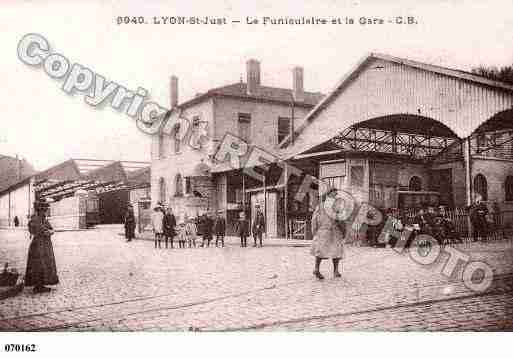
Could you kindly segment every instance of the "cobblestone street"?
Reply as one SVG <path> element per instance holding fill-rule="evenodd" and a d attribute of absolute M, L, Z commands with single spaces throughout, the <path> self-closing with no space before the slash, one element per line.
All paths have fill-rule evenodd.
<path fill-rule="evenodd" d="M 119 234 L 121 229 L 114 227 L 76 232 L 58 232 L 52 237 L 61 283 L 51 293 L 34 295 L 28 287 L 20 295 L 0 301 L 0 331 L 28 330 L 99 331 L 169 330 L 391 330 L 508 330 L 513 328 L 513 249 L 511 240 L 457 245 L 475 260 L 485 261 L 495 270 L 494 283 L 486 293 L 474 293 L 464 286 L 458 273 L 448 280 L 441 273 L 445 260 L 430 266 L 422 266 L 390 249 L 361 247 L 349 247 L 344 262 L 342 279 L 332 279 L 330 263 L 323 263 L 324 281 L 316 281 L 311 274 L 313 263 L 308 247 L 275 244 L 262 248 L 239 248 L 233 240 L 225 248 L 155 249 L 151 241 L 138 240 L 127 244 Z M 23 273 L 29 240 L 27 232 L 0 230 L 0 263 L 7 262 Z"/>

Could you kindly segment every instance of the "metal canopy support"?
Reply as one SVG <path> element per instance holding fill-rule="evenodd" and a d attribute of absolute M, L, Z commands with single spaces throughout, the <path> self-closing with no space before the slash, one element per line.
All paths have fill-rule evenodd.
<path fill-rule="evenodd" d="M 466 194 L 466 201 L 468 206 L 472 205 L 473 201 L 472 196 L 472 177 L 471 173 L 472 169 L 472 165 L 471 160 L 472 160 L 471 149 L 471 140 L 470 136 L 463 140 L 463 155 L 465 172 Z M 467 221 L 468 235 L 470 239 L 472 232 L 472 228 L 470 220 L 470 216 L 469 215 Z"/>
<path fill-rule="evenodd" d="M 244 169 L 241 170 L 242 180 L 242 197 L 243 211 L 245 214 L 246 210 L 245 191 L 245 182 Z"/>
<path fill-rule="evenodd" d="M 442 137 L 436 137 L 429 135 L 399 132 L 392 130 L 385 130 L 353 126 L 346 129 L 333 138 L 330 142 L 339 148 L 357 151 L 367 151 L 387 153 L 392 153 L 408 155 L 415 158 L 430 158 L 436 155 L 456 141 L 454 138 Z"/>
<path fill-rule="evenodd" d="M 289 177 L 288 170 L 288 166 L 286 162 L 284 162 L 284 169 L 285 173 L 284 178 L 285 178 L 284 189 L 284 205 L 285 223 L 286 239 L 289 239 L 289 232 L 288 211 L 288 181 Z"/>
<path fill-rule="evenodd" d="M 264 220 L 266 239 L 267 237 L 267 215 L 267 195 L 266 180 L 266 176 L 264 172 L 263 184 L 264 202 L 264 214 L 265 222 Z"/>
<path fill-rule="evenodd" d="M 513 129 L 509 129 L 505 130 L 490 132 L 478 132 L 471 136 L 473 140 L 476 139 L 476 147 L 473 146 L 471 152 L 478 155 L 482 154 L 482 155 L 486 156 L 485 152 L 496 149 L 505 149 L 504 146 L 513 142 Z M 510 151 L 504 150 L 503 153 L 503 157 L 509 158 L 513 158 L 513 152 L 511 149 Z"/>

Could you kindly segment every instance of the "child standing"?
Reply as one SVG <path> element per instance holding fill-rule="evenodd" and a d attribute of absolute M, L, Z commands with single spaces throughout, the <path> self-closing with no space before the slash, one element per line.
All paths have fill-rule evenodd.
<path fill-rule="evenodd" d="M 247 238 L 249 235 L 249 227 L 250 229 L 249 221 L 247 220 L 244 212 L 240 212 L 239 219 L 237 225 L 237 231 L 235 231 L 239 234 L 241 242 L 241 247 L 247 247 Z"/>
<path fill-rule="evenodd" d="M 155 238 L 155 248 L 157 248 L 157 244 L 158 244 L 158 248 L 161 248 L 161 240 L 163 233 L 163 214 L 160 208 L 159 207 L 155 207 L 151 217 L 151 221 Z"/>
<path fill-rule="evenodd" d="M 185 225 L 185 230 L 188 243 L 190 249 L 192 246 L 196 247 L 197 227 L 193 218 L 188 218 L 188 219 Z"/>
<path fill-rule="evenodd" d="M 222 217 L 220 212 L 217 212 L 217 214 L 214 226 L 214 231 L 216 235 L 216 241 L 215 243 L 217 248 L 219 240 L 221 243 L 222 247 L 224 247 L 224 243 L 225 231 L 226 223 L 224 218 Z"/>
<path fill-rule="evenodd" d="M 186 236 L 185 223 L 185 219 L 184 219 L 179 223 L 178 228 L 178 238 L 179 248 L 185 248 L 186 244 Z"/>

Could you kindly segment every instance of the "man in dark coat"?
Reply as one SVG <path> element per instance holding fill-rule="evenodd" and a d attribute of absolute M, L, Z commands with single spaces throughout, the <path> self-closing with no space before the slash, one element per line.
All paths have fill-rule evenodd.
<path fill-rule="evenodd" d="M 236 232 L 240 237 L 241 243 L 241 247 L 247 247 L 247 238 L 249 235 L 250 229 L 250 225 L 248 220 L 247 220 L 244 212 L 240 212 L 240 217 L 236 225 Z"/>
<path fill-rule="evenodd" d="M 262 240 L 263 234 L 265 231 L 265 220 L 262 212 L 259 205 L 257 205 L 256 207 L 255 205 L 256 211 L 254 222 L 253 220 L 252 231 L 254 242 L 254 247 L 257 247 L 257 237 L 259 240 L 260 247 L 262 247 Z"/>
<path fill-rule="evenodd" d="M 481 237 L 484 240 L 486 240 L 488 236 L 488 220 L 487 222 L 488 209 L 485 203 L 482 202 L 482 198 L 479 194 L 476 198 L 474 205 L 470 206 L 470 213 L 469 211 L 473 232 L 473 240 L 476 241 Z"/>
<path fill-rule="evenodd" d="M 219 212 L 218 212 L 216 216 L 214 227 L 214 232 L 216 235 L 216 247 L 218 246 L 218 242 L 221 241 L 222 247 L 224 247 L 224 240 L 226 228 L 226 223 L 224 217 L 221 216 Z"/>
<path fill-rule="evenodd" d="M 173 248 L 174 242 L 174 238 L 176 235 L 175 227 L 176 225 L 176 219 L 170 207 L 168 207 L 164 216 L 163 221 L 163 231 L 165 239 L 165 247 L 168 248 L 168 241 L 170 241 L 170 245 L 172 249 Z"/>
<path fill-rule="evenodd" d="M 53 230 L 47 218 L 47 213 L 49 206 L 47 202 L 43 200 L 37 200 L 34 204 L 35 215 L 32 216 L 29 222 L 28 227 L 32 239 L 29 247 L 25 279 L 25 285 L 34 287 L 34 293 L 48 292 L 52 289 L 44 286 L 49 285 L 55 285 L 59 283 L 51 238 Z"/>
<path fill-rule="evenodd" d="M 458 242 L 462 242 L 462 240 L 458 233 L 454 224 L 446 210 L 444 206 L 440 206 L 439 211 L 438 220 L 441 226 L 442 232 L 442 237 L 445 243 L 450 240 Z"/>
<path fill-rule="evenodd" d="M 431 235 L 432 229 L 431 227 L 432 223 L 432 218 L 431 214 L 426 213 L 425 207 L 422 207 L 414 218 L 413 223 L 417 225 L 418 225 L 418 230 L 420 234 L 426 234 Z"/>
<path fill-rule="evenodd" d="M 204 213 L 204 214 L 200 222 L 201 231 L 202 235 L 202 243 L 201 247 L 205 247 L 205 243 L 208 248 L 212 239 L 213 227 L 214 224 L 213 221 L 207 213 Z"/>
<path fill-rule="evenodd" d="M 132 205 L 129 204 L 128 207 L 124 220 L 125 236 L 128 242 L 132 241 L 133 238 L 135 238 L 135 232 L 136 222 L 134 213 Z"/>
<path fill-rule="evenodd" d="M 197 213 L 195 219 L 194 217 L 194 222 L 196 226 L 197 230 L 197 234 L 198 236 L 202 236 L 203 232 L 203 217 L 201 216 Z"/>

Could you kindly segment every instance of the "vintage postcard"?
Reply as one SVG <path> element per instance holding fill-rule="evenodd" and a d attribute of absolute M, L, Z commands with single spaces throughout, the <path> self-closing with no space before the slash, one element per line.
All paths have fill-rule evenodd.
<path fill-rule="evenodd" d="M 0 99 L 0 352 L 39 352 L 37 341 L 16 341 L 16 332 L 188 332 L 187 336 L 202 337 L 201 332 L 311 332 L 366 332 L 455 332 L 512 331 L 513 323 L 513 2 L 509 1 L 265 1 L 261 2 L 209 1 L 3 1 L 0 5 L 1 74 Z"/>

